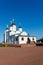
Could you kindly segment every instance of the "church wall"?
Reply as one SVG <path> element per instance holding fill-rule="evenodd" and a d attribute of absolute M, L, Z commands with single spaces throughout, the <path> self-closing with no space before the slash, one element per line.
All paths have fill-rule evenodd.
<path fill-rule="evenodd" d="M 19 44 L 26 44 L 27 42 L 27 37 L 19 37 Z"/>
<path fill-rule="evenodd" d="M 35 41 L 36 43 L 36 37 L 29 37 L 30 41 Z"/>
<path fill-rule="evenodd" d="M 9 34 L 10 36 L 15 34 L 14 30 L 13 32 L 12 30 Z"/>
<path fill-rule="evenodd" d="M 9 43 L 14 44 L 15 44 L 15 36 L 9 36 Z"/>
<path fill-rule="evenodd" d="M 22 32 L 22 28 L 19 28 L 19 32 Z"/>
<path fill-rule="evenodd" d="M 16 26 L 14 25 L 10 27 L 10 31 L 16 31 Z"/>
<path fill-rule="evenodd" d="M 16 27 L 17 26 L 13 25 L 13 31 L 16 31 Z"/>
<path fill-rule="evenodd" d="M 14 30 L 13 29 L 13 27 L 10 27 L 10 31 Z"/>

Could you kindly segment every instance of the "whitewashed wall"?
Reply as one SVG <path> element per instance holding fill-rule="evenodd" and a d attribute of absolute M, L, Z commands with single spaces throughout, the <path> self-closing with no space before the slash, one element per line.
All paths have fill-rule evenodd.
<path fill-rule="evenodd" d="M 13 25 L 13 31 L 16 31 L 16 25 Z"/>
<path fill-rule="evenodd" d="M 16 31 L 16 26 L 14 25 L 10 27 L 10 31 Z"/>
<path fill-rule="evenodd" d="M 19 36 L 19 44 L 26 44 L 27 42 L 27 37 L 23 37 L 24 39 L 23 41 L 21 36 L 20 38 Z"/>
<path fill-rule="evenodd" d="M 19 28 L 19 32 L 22 32 L 22 28 Z"/>
<path fill-rule="evenodd" d="M 30 37 L 29 36 L 30 41 L 34 41 L 36 42 L 36 37 Z M 34 40 L 32 39 L 34 38 Z"/>
<path fill-rule="evenodd" d="M 13 29 L 13 27 L 10 27 L 10 31 L 14 30 Z"/>
<path fill-rule="evenodd" d="M 23 41 L 21 36 L 20 38 L 19 36 L 19 44 L 27 44 L 28 39 L 27 41 L 28 38 L 31 40 L 29 41 L 35 41 L 36 43 L 36 37 L 22 37 L 25 39 Z M 34 38 L 34 40 L 32 39 Z"/>
<path fill-rule="evenodd" d="M 11 35 L 15 35 L 17 33 L 12 31 L 8 34 L 11 36 Z"/>

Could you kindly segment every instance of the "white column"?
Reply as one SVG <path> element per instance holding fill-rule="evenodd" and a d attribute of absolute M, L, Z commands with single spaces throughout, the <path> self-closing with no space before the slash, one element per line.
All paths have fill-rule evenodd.
<path fill-rule="evenodd" d="M 6 42 L 6 30 L 5 32 L 5 44 Z"/>

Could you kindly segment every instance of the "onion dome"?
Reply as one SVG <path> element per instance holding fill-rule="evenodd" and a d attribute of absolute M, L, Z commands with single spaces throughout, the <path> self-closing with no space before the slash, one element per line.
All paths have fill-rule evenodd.
<path fill-rule="evenodd" d="M 14 23 L 13 22 L 10 26 L 10 27 L 17 24 Z"/>
<path fill-rule="evenodd" d="M 10 21 L 11 23 L 10 27 L 17 24 L 14 23 L 14 18 Z"/>
<path fill-rule="evenodd" d="M 18 29 L 21 33 L 22 31 L 22 26 L 20 24 Z"/>
<path fill-rule="evenodd" d="M 9 29 L 7 24 L 6 30 L 8 30 Z"/>
<path fill-rule="evenodd" d="M 20 24 L 18 28 L 22 28 L 22 26 Z"/>

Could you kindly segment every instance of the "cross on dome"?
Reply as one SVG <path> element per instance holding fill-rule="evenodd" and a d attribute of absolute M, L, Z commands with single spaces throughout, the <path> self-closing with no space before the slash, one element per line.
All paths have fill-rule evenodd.
<path fill-rule="evenodd" d="M 21 22 L 20 24 L 19 22 L 19 27 L 17 28 L 22 28 Z"/>
<path fill-rule="evenodd" d="M 8 28 L 8 24 L 6 27 L 6 31 Z"/>
<path fill-rule="evenodd" d="M 11 22 L 11 25 L 10 26 L 16 25 L 14 22 L 14 18 L 12 18 L 10 22 Z"/>

